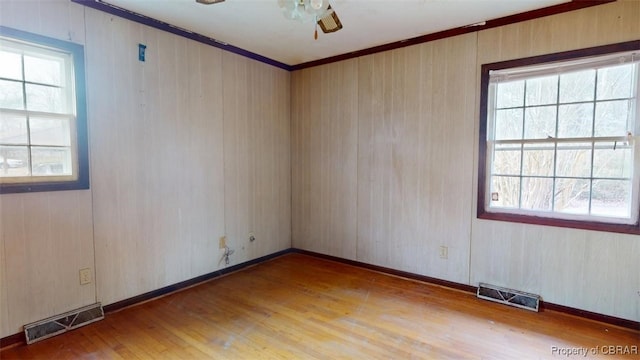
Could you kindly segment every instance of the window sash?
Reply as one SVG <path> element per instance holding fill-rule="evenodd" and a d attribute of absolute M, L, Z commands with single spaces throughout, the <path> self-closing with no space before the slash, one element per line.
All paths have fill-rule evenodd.
<path fill-rule="evenodd" d="M 490 84 L 510 81 L 522 80 L 535 77 L 540 77 L 580 71 L 590 69 L 596 70 L 612 66 L 632 63 L 636 64 L 640 63 L 640 51 L 631 51 L 595 57 L 590 57 L 567 61 L 543 64 L 532 66 L 493 70 L 489 71 L 490 78 L 489 80 Z"/>
<path fill-rule="evenodd" d="M 49 48 L 36 44 L 25 42 L 11 38 L 0 37 L 0 51 L 21 55 L 22 79 L 4 78 L 0 79 L 21 84 L 23 95 L 23 109 L 14 109 L 0 108 L 0 116 L 7 115 L 17 115 L 24 116 L 27 120 L 27 144 L 0 143 L 3 146 L 15 146 L 26 147 L 28 151 L 29 174 L 25 176 L 0 176 L 0 184 L 33 184 L 43 182 L 64 182 L 77 181 L 79 177 L 79 169 L 76 106 L 75 86 L 72 55 L 66 52 Z M 31 141 L 31 136 L 29 128 L 30 118 L 64 119 L 69 121 L 69 136 L 70 142 L 69 146 L 47 145 L 34 145 Z M 71 175 L 33 175 L 34 165 L 32 161 L 32 151 L 39 148 L 54 148 L 69 149 L 71 156 Z M 26 88 L 29 84 L 43 87 L 61 89 L 63 106 L 60 112 L 53 112 L 29 110 L 28 100 L 26 96 Z M 24 56 L 48 60 L 53 60 L 60 63 L 60 85 L 28 80 L 25 67 Z"/>
<path fill-rule="evenodd" d="M 621 53 L 611 54 L 594 58 L 585 58 L 559 63 L 550 63 L 532 66 L 494 70 L 489 70 L 487 105 L 486 158 L 484 208 L 486 212 L 533 216 L 537 216 L 554 219 L 601 222 L 615 224 L 634 224 L 638 221 L 640 205 L 638 197 L 640 178 L 640 147 L 636 138 L 632 133 L 638 134 L 639 122 L 637 118 L 640 113 L 640 101 L 638 101 L 640 78 L 640 50 Z M 625 99 L 633 102 L 630 115 L 633 127 L 626 136 L 558 138 L 554 137 L 535 139 L 520 138 L 504 140 L 494 140 L 495 133 L 497 104 L 496 93 L 498 83 L 505 81 L 516 81 L 589 69 L 599 69 L 627 63 L 635 63 L 635 75 L 632 86 L 635 91 L 630 98 Z M 552 204 L 552 210 L 547 211 L 523 209 L 521 199 L 518 199 L 518 208 L 492 206 L 491 196 L 492 188 L 492 181 L 494 176 L 504 176 L 522 179 L 539 177 L 551 179 L 554 183 L 557 179 L 574 178 L 556 175 L 555 162 L 557 157 L 559 144 L 582 143 L 591 143 L 594 150 L 597 143 L 619 143 L 626 148 L 631 148 L 633 156 L 632 172 L 633 176 L 629 178 L 622 178 L 618 180 L 631 181 L 631 200 L 629 217 L 613 217 L 588 214 L 574 214 L 557 211 Z M 525 144 L 554 144 L 548 149 L 553 151 L 554 161 L 554 167 L 553 174 L 549 176 L 532 176 L 523 174 L 521 159 L 519 175 L 507 175 L 497 174 L 493 172 L 495 154 L 497 145 L 520 145 L 518 151 L 524 152 Z M 593 176 L 593 154 L 591 160 L 591 174 L 587 177 L 575 177 L 592 182 L 601 178 Z M 608 100 L 599 100 L 595 99 L 578 103 L 597 104 Z M 525 106 L 523 101 L 522 106 L 514 106 L 513 109 L 525 109 L 536 106 Z M 548 105 L 557 107 L 565 104 L 557 101 Z M 594 194 L 590 190 L 589 197 L 590 204 Z M 518 190 L 522 191 L 522 182 Z M 556 199 L 551 199 L 553 205 Z M 608 178 L 605 180 L 617 180 Z"/>
<path fill-rule="evenodd" d="M 78 147 L 77 130 L 77 120 L 75 116 L 66 114 L 27 111 L 21 110 L 8 110 L 0 109 L 0 117 L 4 115 L 13 114 L 22 115 L 27 117 L 27 122 L 29 122 L 31 117 L 36 117 L 40 119 L 46 118 L 54 120 L 60 119 L 69 121 L 69 128 L 70 142 L 69 146 L 53 145 L 35 145 L 31 143 L 29 134 L 28 143 L 0 143 L 0 146 L 6 146 L 27 147 L 29 156 L 29 175 L 25 176 L 20 176 L 0 177 L 0 184 L 30 183 L 43 181 L 50 182 L 56 182 L 73 181 L 78 180 L 79 172 Z M 71 175 L 33 175 L 33 164 L 31 160 L 31 152 L 33 148 L 44 148 L 59 148 L 64 149 L 69 148 L 71 153 Z"/>

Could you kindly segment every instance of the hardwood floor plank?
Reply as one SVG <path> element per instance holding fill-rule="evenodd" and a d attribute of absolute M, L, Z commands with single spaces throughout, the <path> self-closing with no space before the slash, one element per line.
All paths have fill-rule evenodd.
<path fill-rule="evenodd" d="M 0 352 L 1 359 L 200 359 L 204 358 L 253 359 L 395 358 L 400 359 L 512 359 L 567 358 L 556 349 L 597 349 L 598 354 L 588 353 L 588 359 L 637 359 L 640 342 L 640 331 L 630 330 L 550 311 L 535 313 L 478 299 L 472 294 L 406 279 L 311 256 L 293 253 L 164 297 L 110 314 L 104 320 L 65 334 L 28 346 L 20 346 Z M 628 347 L 631 353 L 612 356 L 605 354 L 611 345 Z"/>

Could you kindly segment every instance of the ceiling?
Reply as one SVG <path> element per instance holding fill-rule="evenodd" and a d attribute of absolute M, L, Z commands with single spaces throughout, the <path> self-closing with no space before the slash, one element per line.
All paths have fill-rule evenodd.
<path fill-rule="evenodd" d="M 324 35 L 320 30 L 318 39 L 314 40 L 314 23 L 289 20 L 284 17 L 277 0 L 231 0 L 211 5 L 202 5 L 193 0 L 103 0 L 103 2 L 159 20 L 289 65 L 296 65 L 442 31 L 564 3 L 571 0 L 329 0 L 344 27 L 341 31 Z"/>

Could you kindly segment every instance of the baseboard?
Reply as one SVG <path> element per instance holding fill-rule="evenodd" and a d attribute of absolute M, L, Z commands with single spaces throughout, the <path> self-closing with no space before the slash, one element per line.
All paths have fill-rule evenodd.
<path fill-rule="evenodd" d="M 375 271 L 387 274 L 424 282 L 475 294 L 477 289 L 478 288 L 468 285 L 449 281 L 412 273 L 385 267 L 379 266 L 357 261 L 342 258 L 313 252 L 305 250 L 293 248 L 292 251 L 293 252 L 342 263 Z"/>
<path fill-rule="evenodd" d="M 245 268 L 251 266 L 270 260 L 292 252 L 293 250 L 290 248 L 239 264 L 196 277 L 182 282 L 171 285 L 149 292 L 107 305 L 103 307 L 105 315 L 121 310 L 125 308 L 155 299 L 160 297 L 204 282 Z M 26 344 L 24 332 L 23 332 L 0 338 L 0 350 L 11 347 Z"/>
<path fill-rule="evenodd" d="M 430 277 L 398 270 L 342 258 L 313 252 L 305 250 L 293 248 L 292 252 L 334 261 L 367 269 L 396 276 L 404 277 L 410 279 L 463 291 L 475 294 L 478 288 L 470 285 L 468 285 Z M 556 304 L 540 301 L 539 311 L 554 311 L 567 314 L 574 316 L 633 330 L 640 331 L 640 322 L 574 308 Z"/>
<path fill-rule="evenodd" d="M 540 301 L 540 312 L 545 310 L 559 312 L 594 321 L 604 323 L 637 331 L 640 331 L 640 322 L 616 317 L 602 314 L 579 309 L 542 301 Z"/>
<path fill-rule="evenodd" d="M 4 350 L 4 349 L 24 344 L 26 344 L 26 341 L 24 332 L 19 333 L 7 336 L 3 338 L 0 338 L 0 351 Z"/>
<path fill-rule="evenodd" d="M 111 313 L 135 305 L 187 288 L 215 278 L 261 263 L 292 252 L 292 249 L 290 248 L 242 263 L 225 268 L 178 283 L 171 285 L 149 292 L 116 302 L 103 307 L 105 314 Z"/>
<path fill-rule="evenodd" d="M 144 302 L 166 295 L 227 274 L 291 253 L 297 253 L 342 263 L 379 272 L 432 284 L 470 293 L 475 294 L 478 287 L 412 273 L 394 269 L 337 257 L 294 248 L 290 248 L 258 258 L 175 284 L 143 294 L 104 306 L 105 315 Z M 540 311 L 546 310 L 559 312 L 599 322 L 630 329 L 640 332 L 640 322 L 601 314 L 541 301 L 540 306 Z M 0 349 L 26 344 L 24 333 L 17 333 L 0 339 Z"/>

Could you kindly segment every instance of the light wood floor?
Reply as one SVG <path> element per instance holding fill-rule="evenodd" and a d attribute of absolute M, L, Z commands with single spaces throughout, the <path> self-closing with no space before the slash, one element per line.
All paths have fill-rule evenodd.
<path fill-rule="evenodd" d="M 396 277 L 300 254 L 289 254 L 169 296 L 107 315 L 105 320 L 33 345 L 16 347 L 0 353 L 0 359 L 24 358 L 59 359 L 131 359 L 166 358 L 197 359 L 201 358 L 232 359 L 290 358 L 297 359 L 502 359 L 577 358 L 552 353 L 554 348 L 597 348 L 601 353 L 604 345 L 639 346 L 640 332 L 619 328 L 550 311 L 536 313 L 476 299 L 474 295 Z M 589 354 L 588 358 L 615 359 L 619 358 L 638 359 L 639 355 L 617 356 Z"/>

